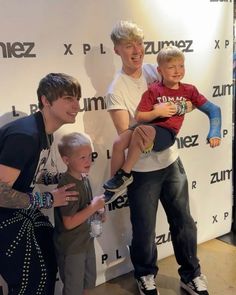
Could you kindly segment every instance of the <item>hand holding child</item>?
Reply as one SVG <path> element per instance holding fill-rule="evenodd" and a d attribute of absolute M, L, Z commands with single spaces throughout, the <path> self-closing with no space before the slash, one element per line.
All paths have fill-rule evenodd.
<path fill-rule="evenodd" d="M 74 183 L 71 183 L 55 189 L 51 192 L 53 196 L 54 200 L 53 206 L 56 207 L 68 205 L 68 202 L 73 201 L 77 201 L 78 199 L 78 194 L 80 194 L 76 191 L 70 189 L 76 186 L 75 185 Z"/>
<path fill-rule="evenodd" d="M 105 204 L 104 195 L 99 195 L 101 196 L 97 196 L 93 197 L 92 202 L 91 200 L 91 205 L 94 209 L 95 212 L 99 210 L 100 209 L 104 208 Z"/>

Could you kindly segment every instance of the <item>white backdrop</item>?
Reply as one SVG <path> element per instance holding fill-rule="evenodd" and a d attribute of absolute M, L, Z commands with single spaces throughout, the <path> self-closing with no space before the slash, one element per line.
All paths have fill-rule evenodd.
<path fill-rule="evenodd" d="M 114 23 L 121 19 L 135 21 L 145 30 L 145 62 L 155 63 L 157 51 L 169 42 L 183 48 L 186 58 L 186 73 L 185 82 L 195 84 L 208 99 L 222 108 L 222 121 L 223 139 L 220 147 L 212 150 L 205 143 L 209 125 L 207 117 L 197 110 L 187 115 L 177 142 L 180 154 L 188 176 L 191 207 L 192 215 L 197 223 L 199 243 L 217 237 L 230 231 L 232 216 L 232 92 L 233 2 L 212 0 L 121 0 L 117 1 L 103 0 L 98 1 L 90 0 L 42 0 L 38 1 L 22 0 L 0 0 L 0 75 L 1 81 L 0 104 L 0 125 L 35 111 L 37 107 L 36 91 L 39 80 L 49 72 L 64 72 L 77 77 L 82 86 L 81 112 L 75 124 L 65 126 L 57 133 L 56 138 L 67 132 L 80 131 L 88 133 L 94 142 L 94 163 L 91 173 L 91 180 L 95 196 L 103 192 L 102 183 L 108 178 L 112 143 L 115 136 L 115 131 L 111 120 L 106 110 L 104 99 L 107 87 L 115 73 L 121 66 L 119 57 L 113 53 L 113 45 L 109 36 Z M 127 197 L 123 196 L 107 208 L 108 216 L 103 235 L 96 240 L 96 246 L 98 275 L 97 284 L 101 283 L 131 270 L 128 248 L 131 237 Z M 173 253 L 166 217 L 160 205 L 157 221 L 157 242 L 160 259 Z M 60 282 L 58 282 L 56 294 L 60 294 Z M 60 170 L 65 168 L 60 161 Z M 4 282 L 0 280 L 4 287 L 4 293 L 6 293 Z"/>

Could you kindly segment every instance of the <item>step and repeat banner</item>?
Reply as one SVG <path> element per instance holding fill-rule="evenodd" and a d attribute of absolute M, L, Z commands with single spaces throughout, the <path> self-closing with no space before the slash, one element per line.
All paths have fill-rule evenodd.
<path fill-rule="evenodd" d="M 184 82 L 194 84 L 212 102 L 220 106 L 222 111 L 222 145 L 218 148 L 212 150 L 206 142 L 209 126 L 208 118 L 202 113 L 196 110 L 187 115 L 182 129 L 178 136 L 176 143 L 188 176 L 191 210 L 198 227 L 198 242 L 200 243 L 224 234 L 230 231 L 232 220 L 232 91 L 233 27 L 233 1 L 207 0 L 121 0 L 117 1 L 103 0 L 43 0 L 39 1 L 21 0 L 0 0 L 0 77 L 1 81 L 0 96 L 0 126 L 10 121 L 37 111 L 37 101 L 36 90 L 40 79 L 50 72 L 64 72 L 76 77 L 82 85 L 81 111 L 75 124 L 62 127 L 56 135 L 56 143 L 62 134 L 75 131 L 89 133 L 94 145 L 93 164 L 90 176 L 94 195 L 103 193 L 102 184 L 109 176 L 112 144 L 116 133 L 106 108 L 104 97 L 108 86 L 116 72 L 122 66 L 119 57 L 115 55 L 110 37 L 110 33 L 114 24 L 121 19 L 134 21 L 143 28 L 145 35 L 145 62 L 155 63 L 158 51 L 164 46 L 170 44 L 176 45 L 184 51 L 186 59 L 186 74 Z M 97 285 L 132 270 L 129 255 L 129 247 L 131 239 L 131 228 L 129 218 L 129 207 L 127 198 L 125 194 L 107 207 L 107 220 L 103 227 L 103 235 L 96 239 L 97 268 L 98 272 Z M 167 221 L 161 205 L 158 212 L 156 231 L 156 243 L 159 250 L 159 260 L 173 253 L 172 245 Z M 65 169 L 54 146 L 52 154 L 57 157 L 60 171 Z M 4 281 L 0 279 L 4 294 L 8 293 Z M 58 278 L 56 294 L 60 294 L 61 283 Z M 53 217 L 52 212 L 47 211 L 52 221 Z"/>

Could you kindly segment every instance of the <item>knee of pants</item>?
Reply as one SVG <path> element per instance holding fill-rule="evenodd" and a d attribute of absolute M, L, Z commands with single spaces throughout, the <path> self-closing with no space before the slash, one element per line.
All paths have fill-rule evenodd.
<path fill-rule="evenodd" d="M 141 245 L 149 245 L 155 242 L 156 233 L 155 232 L 155 226 L 153 227 L 149 227 L 149 230 L 145 229 L 143 228 L 145 227 L 135 227 L 133 224 L 133 235 L 132 239 L 134 244 Z"/>
<path fill-rule="evenodd" d="M 190 216 L 186 218 L 181 218 L 174 220 L 172 220 L 171 225 L 170 227 L 171 231 L 186 233 L 187 232 L 191 233 L 195 233 L 197 230 L 196 224 L 191 216 Z"/>

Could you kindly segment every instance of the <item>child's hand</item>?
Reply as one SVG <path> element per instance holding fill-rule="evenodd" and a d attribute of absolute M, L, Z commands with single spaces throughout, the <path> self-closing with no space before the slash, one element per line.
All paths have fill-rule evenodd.
<path fill-rule="evenodd" d="M 186 105 L 187 109 L 186 107 L 186 113 L 193 111 L 195 108 L 195 107 L 192 103 L 191 101 L 186 101 Z"/>
<path fill-rule="evenodd" d="M 104 206 L 103 208 L 98 210 L 98 214 L 99 213 L 101 217 L 101 221 L 104 222 L 106 221 L 106 210 Z"/>
<path fill-rule="evenodd" d="M 214 148 L 215 147 L 219 146 L 221 142 L 221 139 L 219 138 L 210 138 L 209 141 L 210 147 Z"/>
<path fill-rule="evenodd" d="M 101 196 L 96 196 L 92 199 L 91 204 L 93 207 L 95 211 L 99 211 L 97 210 L 104 208 L 105 204 L 104 195 L 99 195 Z"/>
<path fill-rule="evenodd" d="M 163 103 L 154 105 L 154 109 L 156 112 L 157 117 L 171 117 L 176 114 L 177 110 L 175 104 L 170 102 L 166 103 Z"/>

